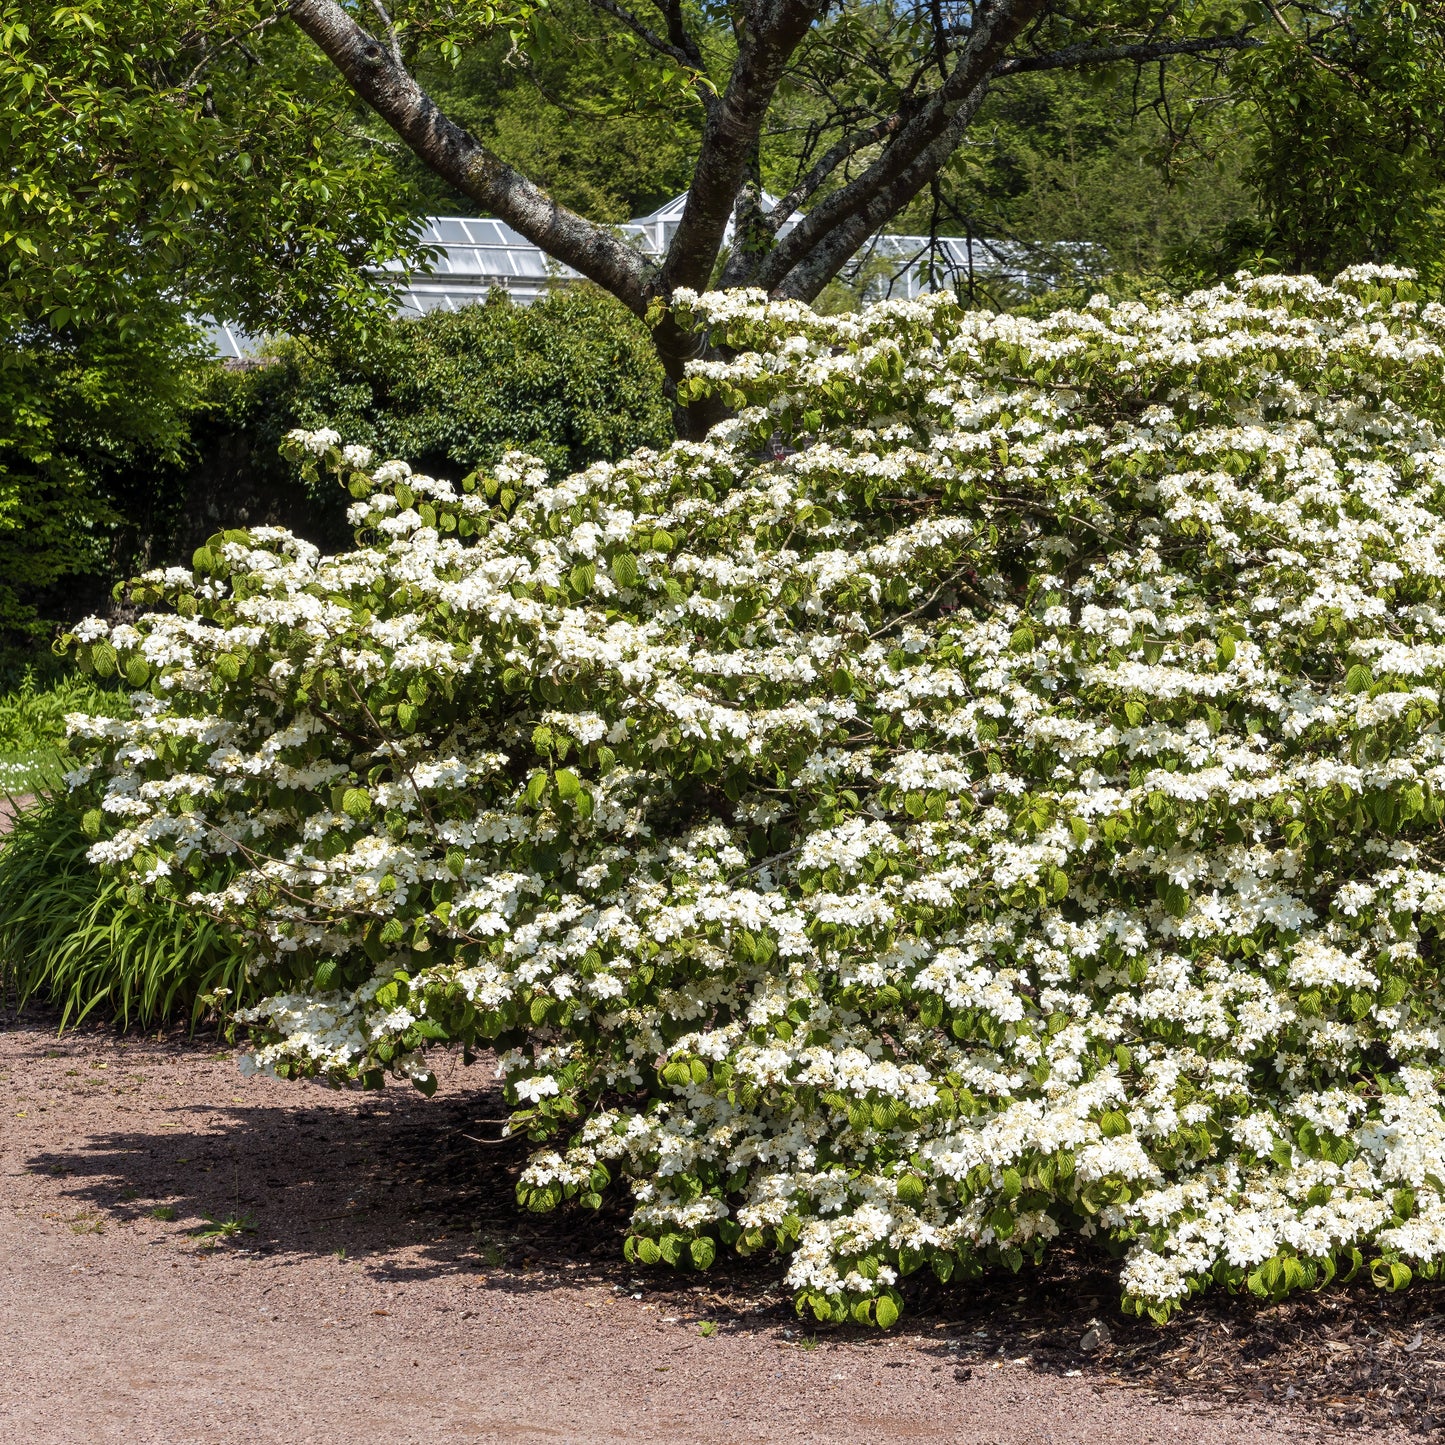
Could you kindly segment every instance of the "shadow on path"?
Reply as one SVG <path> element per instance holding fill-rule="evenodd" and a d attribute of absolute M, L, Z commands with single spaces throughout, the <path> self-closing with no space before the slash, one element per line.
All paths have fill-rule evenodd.
<path fill-rule="evenodd" d="M 16 1061 L 82 1062 L 99 1050 L 137 1069 L 169 1068 L 176 1106 L 152 1098 L 133 1127 L 84 1132 L 66 1122 L 67 1142 L 25 1152 L 24 1167 L 48 1177 L 66 1200 L 121 1220 L 174 1209 L 177 1230 L 234 1217 L 252 1226 L 229 1246 L 270 1253 L 345 1254 L 378 1280 L 395 1283 L 474 1271 L 493 1289 L 519 1294 L 597 1286 L 644 1294 L 669 1308 L 706 1316 L 728 1331 L 790 1331 L 803 1346 L 814 1335 L 875 1340 L 878 1332 L 820 1328 L 794 1315 L 778 1260 L 725 1257 L 706 1275 L 639 1269 L 620 1258 L 627 1212 L 621 1199 L 594 1213 L 573 1209 L 536 1217 L 517 1209 L 514 1184 L 525 1159 L 525 1141 L 498 1141 L 504 1106 L 487 1069 L 446 1065 L 439 1095 L 430 1101 L 402 1086 L 363 1096 L 303 1084 L 242 1086 L 216 1063 L 217 1041 L 179 1037 L 123 1043 L 100 1028 L 55 1038 L 43 1021 L 0 1019 Z M 1119 1314 L 1116 1264 L 1096 1251 L 1058 1247 L 1041 1268 L 945 1288 L 926 1272 L 903 1282 L 909 1309 L 895 1334 L 950 1358 L 960 1382 L 1007 1359 L 1192 1400 L 1303 1408 L 1339 1427 L 1392 1424 L 1431 1434 L 1445 1417 L 1445 1286 L 1423 1283 L 1392 1297 L 1364 1282 L 1276 1305 L 1218 1294 L 1193 1303 L 1165 1330 Z M 1107 1327 L 1103 1345 L 1086 1349 L 1095 1320 Z M 109 1099 L 103 1117 L 112 1124 L 127 1106 Z M 18 1052 L 14 1033 L 30 1034 Z"/>

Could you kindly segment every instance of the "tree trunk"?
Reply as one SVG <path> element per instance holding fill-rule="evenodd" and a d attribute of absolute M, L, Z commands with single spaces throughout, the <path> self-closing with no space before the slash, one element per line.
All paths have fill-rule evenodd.
<path fill-rule="evenodd" d="M 283 0 L 290 17 L 426 166 L 552 256 L 598 284 L 650 324 L 661 304 L 664 319 L 652 329 L 680 437 L 696 441 L 729 412 L 716 400 L 685 402 L 679 395 L 688 362 L 706 355 L 707 339 L 684 331 L 666 310 L 678 288 L 702 289 L 712 283 L 729 216 L 737 215 L 737 241 L 722 278 L 722 286 L 755 285 L 771 295 L 811 302 L 863 244 L 937 177 L 957 147 L 992 82 L 1028 71 L 1159 60 L 1171 55 L 1205 55 L 1259 45 L 1248 25 L 1229 35 L 1158 38 L 1116 45 L 1078 44 L 1049 53 L 1009 54 L 1049 12 L 1049 0 L 978 0 L 956 46 L 940 22 L 930 42 L 941 78 L 931 92 L 905 95 L 896 112 L 856 128 L 830 147 L 772 213 L 761 212 L 758 140 L 780 83 L 809 31 L 828 11 L 828 0 L 742 0 L 737 17 L 738 50 L 725 90 L 702 92 L 706 121 L 683 213 L 665 256 L 657 260 L 628 245 L 616 231 L 566 209 L 441 112 L 404 66 L 400 41 L 380 3 L 374 5 L 386 43 L 364 30 L 338 0 Z M 687 29 L 678 0 L 658 0 L 669 26 L 667 39 L 655 33 L 621 0 L 592 0 L 671 65 L 704 71 L 703 52 Z M 876 152 L 854 176 L 839 168 L 876 147 Z M 779 229 L 794 214 L 798 223 L 785 235 Z"/>
<path fill-rule="evenodd" d="M 702 441 L 711 427 L 731 414 L 728 408 L 714 397 L 684 402 L 679 399 L 679 391 L 688 362 L 706 358 L 714 354 L 705 337 L 683 329 L 668 311 L 652 331 L 653 344 L 663 368 L 666 394 L 672 406 L 675 429 L 680 440 Z"/>

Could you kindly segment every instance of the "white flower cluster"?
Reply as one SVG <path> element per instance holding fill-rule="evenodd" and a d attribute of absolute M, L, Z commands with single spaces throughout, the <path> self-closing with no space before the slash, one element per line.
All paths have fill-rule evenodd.
<path fill-rule="evenodd" d="M 1440 986 L 1445 914 L 1445 308 L 1419 304 L 1408 275 L 1362 268 L 1335 279 L 1250 278 L 1176 302 L 1090 306 L 1039 320 L 969 313 L 938 297 L 829 318 L 746 294 L 682 298 L 735 359 L 698 366 L 688 385 L 736 410 L 708 439 L 554 481 L 525 457 L 453 488 L 311 432 L 288 444 L 302 465 L 331 467 L 356 496 L 357 550 L 331 557 L 274 528 L 223 533 L 186 569 L 145 576 L 136 625 L 87 624 L 71 642 L 83 662 L 138 689 L 135 718 L 75 721 L 95 861 L 230 923 L 275 994 L 250 1013 L 259 1068 L 376 1083 L 388 1069 L 428 1086 L 427 1045 L 493 1041 L 532 1157 L 520 1193 L 536 1209 L 626 1186 L 635 1198 L 633 1258 L 706 1266 L 720 1245 L 784 1250 L 801 1309 L 891 1324 L 900 1276 L 927 1264 L 943 1278 L 1035 1257 L 1062 1233 L 1121 1243 L 1126 1304 L 1161 1317 L 1210 1281 L 1271 1296 L 1362 1267 L 1390 1288 L 1445 1264 L 1445 999 Z"/>

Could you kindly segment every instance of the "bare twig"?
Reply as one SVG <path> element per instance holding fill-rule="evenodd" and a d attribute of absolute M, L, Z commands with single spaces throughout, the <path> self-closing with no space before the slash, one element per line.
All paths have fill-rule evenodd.
<path fill-rule="evenodd" d="M 660 36 L 616 0 L 589 0 L 594 7 L 614 17 L 656 53 L 695 73 L 701 73 L 702 68 L 698 63 L 699 59 L 685 49 Z M 716 98 L 707 85 L 697 87 L 705 108 L 716 103 Z"/>
<path fill-rule="evenodd" d="M 372 6 L 381 21 L 394 64 L 400 66 L 404 64 L 398 35 L 391 19 L 381 0 L 369 0 Z"/>

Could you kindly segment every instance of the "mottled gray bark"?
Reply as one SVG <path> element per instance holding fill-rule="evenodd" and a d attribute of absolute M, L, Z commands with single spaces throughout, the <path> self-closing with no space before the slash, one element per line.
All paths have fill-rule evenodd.
<path fill-rule="evenodd" d="M 658 265 L 621 240 L 610 228 L 598 226 L 555 202 L 545 192 L 444 115 L 387 46 L 363 29 L 335 0 L 290 0 L 287 13 L 328 57 L 352 87 L 407 144 L 422 162 L 485 210 L 501 218 L 543 250 L 608 290 L 638 315 L 643 315 L 656 288 Z"/>

